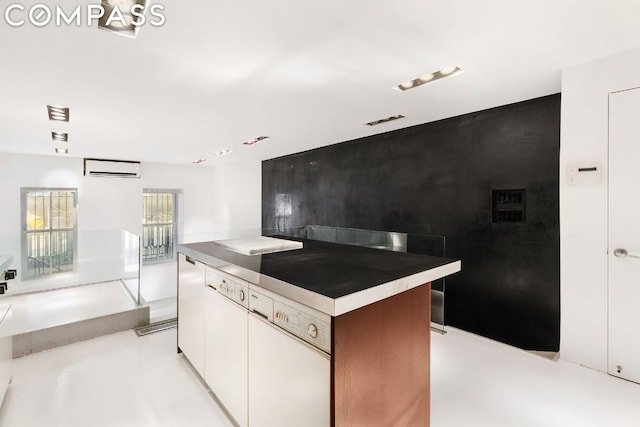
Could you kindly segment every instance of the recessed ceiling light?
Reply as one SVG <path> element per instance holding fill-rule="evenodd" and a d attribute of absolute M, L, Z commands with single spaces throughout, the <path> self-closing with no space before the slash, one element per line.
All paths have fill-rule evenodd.
<path fill-rule="evenodd" d="M 68 154 L 68 149 L 64 148 L 56 148 L 55 151 L 58 154 Z"/>
<path fill-rule="evenodd" d="M 49 120 L 56 121 L 60 121 L 69 122 L 70 111 L 68 107 L 64 107 L 48 105 L 47 106 Z"/>
<path fill-rule="evenodd" d="M 420 77 L 419 80 L 424 83 L 422 84 L 429 82 L 434 79 L 435 76 L 434 73 L 430 73 Z"/>
<path fill-rule="evenodd" d="M 224 156 L 233 152 L 232 150 L 221 150 L 216 152 L 215 151 L 214 155 L 220 157 Z"/>
<path fill-rule="evenodd" d="M 268 136 L 259 136 L 259 137 L 243 142 L 244 145 L 253 145 L 269 138 Z"/>
<path fill-rule="evenodd" d="M 459 67 L 454 66 L 450 66 L 440 70 L 440 74 L 444 75 L 442 76 L 447 76 L 461 70 Z"/>
<path fill-rule="evenodd" d="M 381 119 L 366 123 L 366 125 L 370 126 L 374 126 L 377 125 L 391 121 L 397 120 L 406 117 L 402 115 L 395 115 L 397 116 L 393 116 Z"/>
<path fill-rule="evenodd" d="M 206 161 L 207 160 L 206 158 L 202 158 L 197 160 L 192 161 L 193 164 L 200 164 Z"/>
<path fill-rule="evenodd" d="M 104 13 L 98 21 L 98 28 L 134 38 L 136 37 L 139 26 L 134 25 L 134 20 L 138 21 L 142 18 L 132 15 L 131 10 L 134 6 L 138 5 L 143 7 L 136 13 L 139 14 L 146 7 L 147 0 L 104 0 L 101 2 L 104 9 Z"/>
<path fill-rule="evenodd" d="M 53 141 L 58 142 L 68 142 L 68 133 L 60 132 L 51 132 L 51 136 Z"/>
<path fill-rule="evenodd" d="M 420 77 L 407 82 L 402 83 L 394 87 L 395 90 L 403 91 L 417 87 L 422 85 L 428 83 L 450 76 L 461 73 L 462 69 L 456 66 L 450 66 L 443 69 Z"/>

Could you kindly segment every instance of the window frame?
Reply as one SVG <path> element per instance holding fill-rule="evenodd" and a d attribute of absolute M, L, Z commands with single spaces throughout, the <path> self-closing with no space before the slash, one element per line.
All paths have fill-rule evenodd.
<path fill-rule="evenodd" d="M 67 274 L 73 274 L 77 272 L 78 256 L 78 200 L 79 194 L 77 188 L 57 187 L 21 187 L 21 260 L 22 270 L 21 281 L 45 280 Z M 49 273 L 37 275 L 32 277 L 27 277 L 28 265 L 28 251 L 27 247 L 29 234 L 46 232 L 51 236 L 53 232 L 59 232 L 62 231 L 73 231 L 72 259 L 72 271 L 53 272 L 50 265 Z M 73 228 L 65 228 L 53 229 L 50 222 L 49 228 L 45 230 L 28 230 L 27 219 L 27 212 L 28 194 L 34 192 L 46 192 L 50 193 L 57 192 L 72 192 L 74 213 Z M 50 204 L 49 209 L 51 215 L 52 204 Z"/>
<path fill-rule="evenodd" d="M 141 265 L 151 265 L 175 262 L 177 258 L 178 233 L 179 219 L 179 211 L 178 207 L 179 197 L 183 190 L 175 189 L 144 188 L 142 194 L 142 224 Z M 172 235 L 173 243 L 173 249 L 170 258 L 166 257 L 161 259 L 145 259 L 145 243 L 144 234 L 145 228 L 151 228 L 169 224 L 173 225 L 173 231 Z M 171 194 L 173 197 L 173 219 L 172 223 L 165 223 L 145 224 L 145 206 L 144 199 L 146 194 Z"/>

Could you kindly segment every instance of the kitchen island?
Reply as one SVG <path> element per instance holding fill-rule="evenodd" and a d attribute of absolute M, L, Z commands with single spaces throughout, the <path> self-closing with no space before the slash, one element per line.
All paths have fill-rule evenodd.
<path fill-rule="evenodd" d="M 291 239 L 302 243 L 301 249 L 255 255 L 237 253 L 213 242 L 179 245 L 178 347 L 239 425 L 268 426 L 298 425 L 313 426 L 429 426 L 430 282 L 460 270 L 460 261 L 303 239 Z"/>

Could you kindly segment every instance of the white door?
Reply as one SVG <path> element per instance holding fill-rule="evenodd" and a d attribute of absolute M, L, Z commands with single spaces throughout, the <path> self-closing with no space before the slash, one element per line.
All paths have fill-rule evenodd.
<path fill-rule="evenodd" d="M 221 295 L 211 288 L 207 286 L 206 299 L 205 375 L 205 380 L 207 384 L 241 427 L 246 427 L 248 423 L 247 358 L 248 346 L 247 339 L 248 317 L 247 310 Z M 207 270 L 207 282 L 209 275 Z"/>
<path fill-rule="evenodd" d="M 608 373 L 640 383 L 640 88 L 611 94 L 609 98 L 609 226 L 608 259 L 609 263 L 608 294 L 609 298 L 608 357 Z"/>
<path fill-rule="evenodd" d="M 331 370 L 329 356 L 317 350 L 253 315 L 249 315 L 249 426 L 254 427 L 330 427 L 330 386 Z"/>
<path fill-rule="evenodd" d="M 179 254 L 178 295 L 178 346 L 199 374 L 204 377 L 205 304 L 203 298 L 205 294 L 205 265 L 197 261 L 189 262 L 183 254 Z"/>
<path fill-rule="evenodd" d="M 1 406 L 8 386 L 11 381 L 12 373 L 12 367 L 13 353 L 12 318 L 13 309 L 11 305 L 0 307 L 0 406 Z"/>

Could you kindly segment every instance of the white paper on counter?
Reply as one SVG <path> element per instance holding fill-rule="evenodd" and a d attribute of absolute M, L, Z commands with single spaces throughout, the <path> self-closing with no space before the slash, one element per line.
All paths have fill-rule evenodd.
<path fill-rule="evenodd" d="M 214 243 L 219 246 L 244 255 L 254 255 L 278 252 L 282 251 L 299 249 L 303 248 L 303 243 L 301 242 L 263 236 L 256 237 L 215 241 Z"/>

